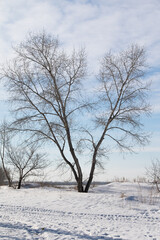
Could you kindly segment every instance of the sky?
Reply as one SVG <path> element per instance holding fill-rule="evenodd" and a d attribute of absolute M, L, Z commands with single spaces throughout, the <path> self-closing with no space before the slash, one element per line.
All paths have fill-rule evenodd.
<path fill-rule="evenodd" d="M 69 0 L 63 0 L 59 1 L 55 0 L 0 0 L 0 63 L 3 63 L 13 55 L 12 46 L 24 40 L 26 35 L 30 31 L 36 32 L 44 29 L 49 33 L 58 36 L 64 47 L 68 49 L 77 48 L 85 46 L 87 52 L 89 65 L 89 70 L 94 73 L 98 68 L 98 63 L 101 57 L 108 51 L 118 52 L 125 49 L 130 45 L 136 43 L 146 48 L 147 52 L 147 63 L 150 68 L 148 78 L 152 83 L 149 98 L 152 108 L 152 113 L 150 117 L 143 119 L 146 132 L 151 133 L 150 143 L 143 148 L 136 148 L 137 154 L 132 154 L 122 155 L 116 150 L 110 154 L 110 158 L 106 165 L 106 170 L 100 173 L 96 176 L 96 180 L 109 180 L 116 177 L 119 178 L 125 177 L 131 179 L 144 176 L 145 168 L 149 166 L 152 161 L 160 157 L 160 0 Z M 0 84 L 0 119 L 8 118 L 8 107 L 5 101 L 7 94 Z M 50 176 L 56 179 L 56 174 Z"/>

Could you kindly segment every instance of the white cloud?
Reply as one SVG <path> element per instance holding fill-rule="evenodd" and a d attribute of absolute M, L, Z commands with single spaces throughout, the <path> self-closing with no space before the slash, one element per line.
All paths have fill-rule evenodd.
<path fill-rule="evenodd" d="M 19 42 L 23 40 L 28 31 L 36 31 L 44 29 L 53 34 L 58 35 L 64 46 L 69 50 L 73 47 L 85 46 L 88 54 L 90 70 L 96 71 L 98 68 L 98 61 L 105 52 L 109 50 L 118 51 L 125 48 L 132 43 L 137 43 L 146 46 L 148 63 L 152 68 L 158 68 L 158 73 L 156 73 L 150 78 L 154 79 L 152 89 L 160 89 L 159 80 L 160 82 L 160 33 L 160 0 L 131 0 L 129 1 L 125 0 L 121 1 L 115 0 L 102 0 L 98 1 L 94 0 L 75 0 L 71 1 L 63 0 L 59 1 L 53 0 L 11 0 L 0 0 L 0 62 L 4 61 L 5 57 L 10 57 L 12 52 L 11 44 Z M 157 106 L 154 109 L 159 111 L 159 107 L 157 107 L 159 95 L 155 94 L 152 98 L 152 104 Z"/>
<path fill-rule="evenodd" d="M 98 61 L 105 52 L 109 50 L 118 51 L 125 48 L 132 43 L 138 43 L 147 47 L 147 55 L 149 66 L 159 68 L 160 60 L 160 33 L 160 0 L 129 0 L 131 1 L 124 0 L 120 2 L 119 0 L 102 0 L 98 1 L 94 0 L 75 0 L 71 1 L 65 0 L 58 1 L 54 0 L 11 0 L 0 0 L 0 63 L 6 57 L 11 55 L 11 44 L 19 42 L 24 39 L 28 31 L 37 31 L 44 28 L 49 32 L 58 36 L 63 43 L 69 50 L 74 46 L 85 46 L 89 57 L 90 68 L 96 71 L 98 67 Z"/>
<path fill-rule="evenodd" d="M 106 51 L 111 49 L 118 50 L 123 48 L 133 42 L 137 42 L 146 46 L 149 50 L 149 60 L 151 64 L 156 64 L 160 58 L 158 51 L 160 47 L 159 35 L 160 9 L 160 4 L 158 0 L 140 0 L 120 1 L 122 2 L 112 0 L 106 1 L 69 1 L 65 0 L 57 1 L 53 0 L 53 1 L 48 0 L 44 1 L 40 0 L 31 0 L 27 1 L 21 0 L 1 0 L 0 6 L 1 8 L 0 20 L 1 30 L 1 38 L 5 43 L 7 40 L 9 48 L 11 42 L 18 41 L 23 39 L 28 30 L 37 30 L 44 28 L 50 32 L 60 36 L 66 46 L 70 47 L 74 45 L 78 45 L 85 44 L 92 60 L 102 55 Z"/>
<path fill-rule="evenodd" d="M 160 114 L 160 103 L 159 102 L 153 105 L 152 106 L 152 112 L 158 114 Z M 159 98 L 160 100 L 160 96 L 159 94 Z"/>

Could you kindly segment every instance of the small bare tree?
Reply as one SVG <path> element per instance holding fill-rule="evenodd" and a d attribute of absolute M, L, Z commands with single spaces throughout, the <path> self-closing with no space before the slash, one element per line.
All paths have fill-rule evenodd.
<path fill-rule="evenodd" d="M 22 134 L 20 138 L 21 139 L 19 143 L 17 135 L 17 133 L 15 137 L 12 129 L 11 129 L 8 123 L 4 121 L 2 125 L 0 127 L 0 146 L 1 148 L 0 155 L 2 163 L 3 170 L 6 178 L 10 187 L 12 186 L 13 180 L 18 173 L 19 178 L 18 183 L 18 189 L 20 189 L 22 181 L 23 180 L 28 177 L 32 175 L 36 176 L 39 172 L 43 170 L 48 164 L 48 162 L 46 158 L 46 154 L 43 154 L 37 153 L 38 149 L 38 146 L 33 145 L 29 146 L 26 145 L 30 143 L 28 143 L 22 142 Z M 15 142 L 17 142 L 17 147 L 15 147 Z M 14 145 L 13 147 L 13 143 L 14 141 Z"/>
<path fill-rule="evenodd" d="M 2 167 L 0 165 L 0 185 L 3 185 L 6 178 L 5 173 Z"/>
<path fill-rule="evenodd" d="M 5 163 L 6 157 L 6 151 L 8 147 L 8 145 L 10 141 L 10 136 L 11 138 L 9 131 L 9 125 L 4 121 L 2 125 L 1 123 L 0 130 L 0 156 L 2 164 L 2 167 L 5 174 L 6 178 L 8 182 L 9 187 L 13 186 L 12 185 L 12 174 L 10 169 L 6 166 L 6 161 Z"/>
<path fill-rule="evenodd" d="M 15 172 L 18 173 L 18 189 L 22 188 L 21 187 L 22 181 L 28 177 L 33 176 L 40 176 L 42 170 L 47 166 L 46 155 L 44 154 L 37 153 L 37 147 L 32 145 L 31 147 L 16 147 L 18 148 L 13 147 L 9 147 L 7 150 L 7 164 L 14 168 Z"/>
<path fill-rule="evenodd" d="M 15 129 L 31 133 L 31 137 L 38 141 L 43 141 L 48 140 L 54 143 L 59 151 L 62 160 L 71 170 L 77 183 L 78 192 L 88 191 L 94 176 L 96 166 L 103 165 L 99 157 L 106 156 L 107 139 L 111 139 L 119 146 L 121 150 L 133 150 L 135 142 L 141 145 L 146 143 L 147 137 L 141 129 L 142 125 L 140 119 L 141 115 L 149 111 L 148 105 L 146 99 L 147 86 L 144 79 L 145 67 L 145 52 L 143 48 L 135 45 L 117 55 L 106 54 L 102 61 L 99 74 L 97 78 L 99 86 L 97 90 L 89 93 L 89 97 L 92 101 L 92 104 L 84 99 L 87 82 L 86 77 L 86 55 L 84 50 L 74 51 L 69 55 L 64 52 L 60 47 L 58 39 L 51 36 L 44 32 L 39 34 L 29 34 L 28 38 L 18 46 L 14 48 L 16 57 L 2 72 L 3 77 L 8 80 L 6 84 L 10 93 L 16 116 L 16 120 L 13 124 Z M 90 163 L 89 176 L 85 184 L 81 162 L 85 157 L 78 151 L 90 153 Z M 85 115 L 87 110 L 91 111 L 86 121 Z"/>
<path fill-rule="evenodd" d="M 156 185 L 157 191 L 160 192 L 160 161 L 157 159 L 156 161 L 152 161 L 151 166 L 148 168 L 146 168 L 146 174 L 149 179 L 152 183 Z"/>

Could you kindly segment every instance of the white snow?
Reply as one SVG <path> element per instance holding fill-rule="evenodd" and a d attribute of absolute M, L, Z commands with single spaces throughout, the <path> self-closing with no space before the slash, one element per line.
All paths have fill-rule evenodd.
<path fill-rule="evenodd" d="M 69 191 L 55 188 L 31 188 L 18 190 L 6 187 L 0 187 L 0 239 L 6 240 L 10 239 L 19 240 L 28 239 L 40 240 L 45 239 L 52 240 L 89 239 L 98 240 L 102 239 L 111 240 L 160 240 L 160 196 L 150 184 L 127 183 L 111 183 L 111 184 L 95 187 L 88 193 L 78 193 L 73 190 Z"/>

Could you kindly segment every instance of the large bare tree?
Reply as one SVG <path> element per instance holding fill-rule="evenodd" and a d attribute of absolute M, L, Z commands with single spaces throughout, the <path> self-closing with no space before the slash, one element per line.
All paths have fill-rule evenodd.
<path fill-rule="evenodd" d="M 45 141 L 46 140 L 53 142 L 58 149 L 62 160 L 71 170 L 77 182 L 77 187 L 79 192 L 88 191 L 94 176 L 96 166 L 101 164 L 100 157 L 105 156 L 109 138 L 118 145 L 123 150 L 133 150 L 134 144 L 134 140 L 139 144 L 145 144 L 147 138 L 141 130 L 142 125 L 140 119 L 141 115 L 148 112 L 148 105 L 146 99 L 147 86 L 144 79 L 145 67 L 145 52 L 143 48 L 135 45 L 117 55 L 114 55 L 110 53 L 105 55 L 101 63 L 99 74 L 97 76 L 96 90 L 85 91 L 89 85 L 87 81 L 86 62 L 86 55 L 84 49 L 67 54 L 60 46 L 58 39 L 43 32 L 39 34 L 29 34 L 26 40 L 14 48 L 15 53 L 15 57 L 7 67 L 3 68 L 2 76 L 6 79 L 8 90 L 10 93 L 16 119 L 14 123 L 14 127 L 22 131 L 30 132 L 32 139 Z M 89 152 L 90 162 L 89 176 L 84 183 L 82 164 L 84 153 L 81 158 L 80 150 Z M 87 120 L 85 117 L 86 111 L 91 111 L 87 115 Z M 87 94 L 90 101 L 86 100 Z"/>

